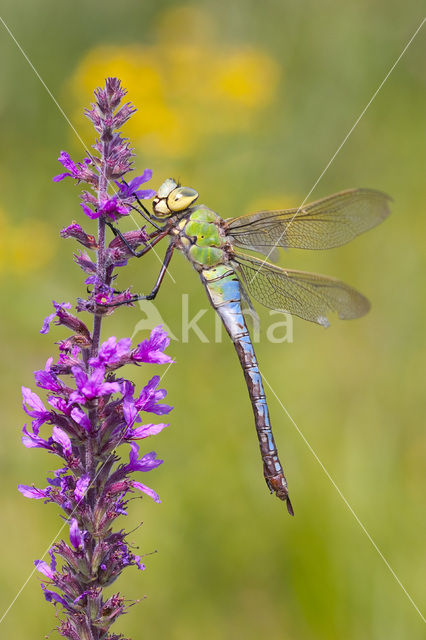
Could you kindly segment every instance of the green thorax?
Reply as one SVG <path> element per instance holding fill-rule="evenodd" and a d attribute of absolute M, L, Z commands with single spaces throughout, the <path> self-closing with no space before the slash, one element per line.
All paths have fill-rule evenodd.
<path fill-rule="evenodd" d="M 188 247 L 186 253 L 189 259 L 194 263 L 202 267 L 211 267 L 223 262 L 224 258 L 223 248 L 225 237 L 221 227 L 222 218 L 204 205 L 198 205 L 191 208 L 188 217 L 181 221 L 182 229 L 181 239 L 186 241 Z"/>

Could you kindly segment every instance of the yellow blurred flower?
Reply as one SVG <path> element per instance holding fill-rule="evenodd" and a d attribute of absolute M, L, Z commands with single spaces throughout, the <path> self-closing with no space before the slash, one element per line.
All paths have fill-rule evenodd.
<path fill-rule="evenodd" d="M 12 226 L 6 216 L 4 212 L 0 209 L 0 275 L 27 275 L 43 267 L 49 262 L 53 252 L 52 247 L 52 243 L 49 237 L 48 227 L 39 222 L 33 222 L 19 226 Z"/>
<path fill-rule="evenodd" d="M 276 61 L 264 51 L 253 47 L 227 48 L 214 34 L 214 27 L 207 13 L 196 7 L 181 7 L 166 11 L 161 15 L 155 45 L 99 46 L 89 52 L 80 63 L 69 84 L 78 111 L 75 119 L 80 128 L 82 100 L 91 100 L 93 88 L 101 84 L 106 76 L 118 76 L 128 90 L 131 101 L 140 109 L 128 123 L 126 131 L 134 144 L 141 147 L 152 156 L 178 157 L 193 154 L 203 142 L 218 134 L 244 131 L 253 126 L 264 108 L 273 101 L 279 80 L 280 70 Z M 92 134 L 87 130 L 87 139 Z"/>

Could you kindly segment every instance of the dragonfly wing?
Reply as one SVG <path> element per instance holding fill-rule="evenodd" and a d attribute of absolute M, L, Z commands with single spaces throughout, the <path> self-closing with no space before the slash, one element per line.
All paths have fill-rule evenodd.
<path fill-rule="evenodd" d="M 390 213 L 389 204 L 392 198 L 381 192 L 369 189 L 352 189 L 332 195 L 297 209 L 270 211 L 261 211 L 236 218 L 225 220 L 227 233 L 234 246 L 251 249 L 268 254 L 268 248 L 279 246 L 284 248 L 325 249 L 336 247 L 344 244 L 383 221 Z"/>
<path fill-rule="evenodd" d="M 331 312 L 336 312 L 341 319 L 350 319 L 362 316 L 370 309 L 369 301 L 360 293 L 339 280 L 319 274 L 284 269 L 251 256 L 236 252 L 233 257 L 237 272 L 247 292 L 257 301 L 269 308 L 292 314 L 324 326 L 329 326 L 327 315 Z"/>

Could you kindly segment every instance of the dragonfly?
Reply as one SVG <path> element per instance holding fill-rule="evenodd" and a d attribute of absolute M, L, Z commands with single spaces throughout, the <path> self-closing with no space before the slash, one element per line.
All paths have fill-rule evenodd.
<path fill-rule="evenodd" d="M 160 187 L 152 204 L 152 214 L 139 202 L 155 229 L 148 237 L 150 241 L 137 252 L 116 227 L 109 225 L 135 256 L 139 257 L 145 254 L 164 238 L 169 237 L 169 242 L 158 278 L 151 292 L 146 295 L 134 295 L 128 302 L 154 299 L 158 292 L 175 250 L 182 252 L 198 273 L 211 305 L 219 316 L 235 347 L 243 372 L 252 406 L 266 484 L 271 492 L 285 502 L 290 515 L 294 515 L 286 479 L 274 439 L 263 382 L 243 311 L 247 306 L 252 309 L 251 298 L 269 308 L 294 315 L 325 327 L 329 325 L 328 314 L 335 312 L 342 320 L 358 318 L 366 314 L 370 306 L 369 302 L 361 293 L 344 283 L 329 276 L 282 268 L 266 259 L 274 256 L 278 247 L 288 249 L 324 250 L 340 246 L 382 222 L 390 213 L 390 197 L 382 192 L 365 188 L 342 191 L 296 209 L 264 210 L 234 218 L 225 219 L 203 204 L 196 204 L 199 195 L 195 189 L 182 186 L 169 177 Z M 257 257 L 246 251 L 261 253 L 265 258 Z"/>

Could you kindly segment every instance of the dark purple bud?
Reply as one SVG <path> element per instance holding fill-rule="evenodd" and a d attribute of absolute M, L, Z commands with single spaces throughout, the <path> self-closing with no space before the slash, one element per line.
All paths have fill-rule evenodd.
<path fill-rule="evenodd" d="M 133 254 L 119 236 L 116 236 L 110 243 L 107 250 L 107 264 L 117 267 L 126 265 L 129 258 L 133 257 Z M 148 243 L 149 239 L 144 228 L 136 230 L 125 232 L 122 235 L 133 250 L 137 250 L 140 245 L 145 245 Z"/>
<path fill-rule="evenodd" d="M 96 265 L 90 258 L 88 254 L 84 252 L 80 252 L 80 254 L 74 254 L 74 259 L 77 264 L 82 268 L 82 270 L 88 273 L 96 273 Z"/>
<path fill-rule="evenodd" d="M 113 128 L 118 129 L 137 111 L 135 107 L 130 103 L 125 103 L 116 113 L 113 118 Z"/>
<path fill-rule="evenodd" d="M 74 238 L 84 246 L 90 249 L 96 249 L 97 245 L 95 237 L 86 233 L 79 224 L 73 222 L 72 224 L 65 228 L 60 231 L 61 238 Z"/>

